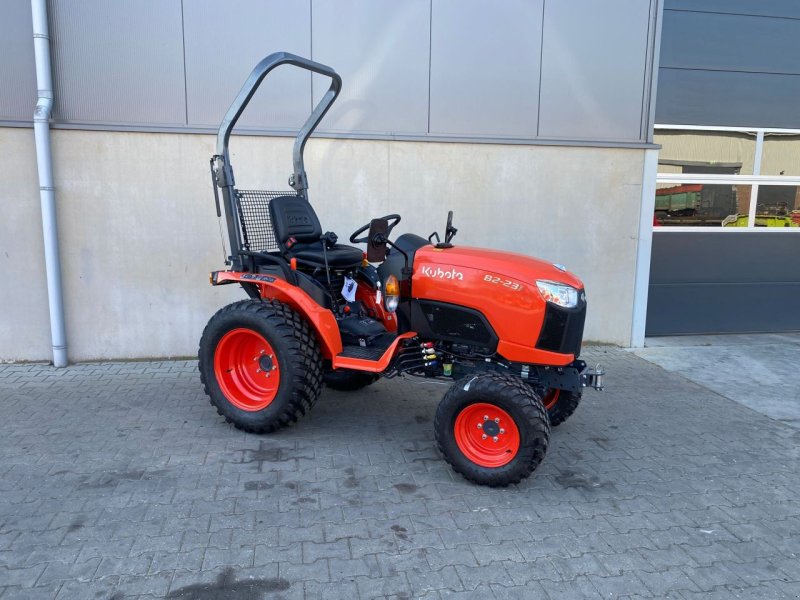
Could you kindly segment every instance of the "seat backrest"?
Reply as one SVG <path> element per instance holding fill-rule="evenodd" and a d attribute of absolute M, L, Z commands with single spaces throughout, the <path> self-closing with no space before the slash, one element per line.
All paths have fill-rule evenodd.
<path fill-rule="evenodd" d="M 282 249 L 286 249 L 286 242 L 292 237 L 295 242 L 306 243 L 318 241 L 323 232 L 318 218 L 313 208 L 307 200 L 301 196 L 283 196 L 272 199 L 269 206 L 272 223 L 277 240 Z"/>
<path fill-rule="evenodd" d="M 296 198 L 293 192 L 275 191 L 247 190 L 234 189 L 240 231 L 240 243 L 244 251 L 261 252 L 272 252 L 280 249 L 272 223 L 269 205 L 275 198 L 288 197 Z"/>

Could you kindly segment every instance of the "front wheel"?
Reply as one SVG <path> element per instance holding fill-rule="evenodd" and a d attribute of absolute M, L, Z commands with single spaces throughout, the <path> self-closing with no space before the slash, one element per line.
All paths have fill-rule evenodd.
<path fill-rule="evenodd" d="M 581 398 L 580 394 L 554 388 L 550 388 L 542 397 L 542 401 L 550 419 L 551 426 L 555 427 L 561 424 L 569 418 L 576 410 L 580 402 Z"/>
<path fill-rule="evenodd" d="M 515 377 L 497 373 L 485 373 L 466 377 L 454 384 L 445 395 L 438 406 L 434 423 L 436 439 L 439 449 L 454 470 L 475 483 L 496 487 L 517 483 L 531 474 L 544 458 L 549 443 L 550 425 L 547 413 L 539 397 L 533 389 Z"/>
<path fill-rule="evenodd" d="M 307 322 L 288 306 L 277 301 L 245 300 L 225 306 L 211 318 L 202 335 L 199 351 L 199 369 L 205 390 L 219 414 L 239 429 L 255 433 L 268 433 L 294 422 L 312 407 L 320 395 L 322 382 L 322 358 L 315 338 Z"/>

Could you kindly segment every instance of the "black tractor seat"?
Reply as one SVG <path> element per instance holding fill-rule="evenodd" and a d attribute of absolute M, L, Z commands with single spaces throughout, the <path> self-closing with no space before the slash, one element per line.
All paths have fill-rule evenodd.
<path fill-rule="evenodd" d="M 351 246 L 336 244 L 326 249 L 321 238 L 323 232 L 318 218 L 312 206 L 303 196 L 286 196 L 275 197 L 269 204 L 269 211 L 280 252 L 288 260 L 294 258 L 300 263 L 315 267 L 325 267 L 326 259 L 329 267 L 337 269 L 346 269 L 358 267 L 363 258 L 363 251 Z"/>

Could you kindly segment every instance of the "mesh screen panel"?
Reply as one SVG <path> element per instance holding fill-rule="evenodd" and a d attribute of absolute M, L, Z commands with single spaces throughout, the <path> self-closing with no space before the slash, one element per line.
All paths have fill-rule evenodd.
<path fill-rule="evenodd" d="M 243 249 L 253 252 L 267 252 L 274 251 L 279 249 L 269 211 L 269 203 L 276 198 L 286 196 L 297 196 L 295 192 L 247 190 L 235 190 L 237 202 L 238 215 L 241 231 Z"/>

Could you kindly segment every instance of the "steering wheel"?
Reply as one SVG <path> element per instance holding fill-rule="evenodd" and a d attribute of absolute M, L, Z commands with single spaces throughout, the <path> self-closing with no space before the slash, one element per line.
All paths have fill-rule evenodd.
<path fill-rule="evenodd" d="M 370 240 L 366 237 L 358 238 L 357 236 L 368 230 L 372 224 L 370 222 L 356 230 L 350 237 L 349 239 L 351 243 L 369 243 Z M 392 230 L 401 220 L 401 216 L 397 214 L 389 214 L 380 218 L 389 221 L 388 229 L 385 235 L 388 237 Z"/>

